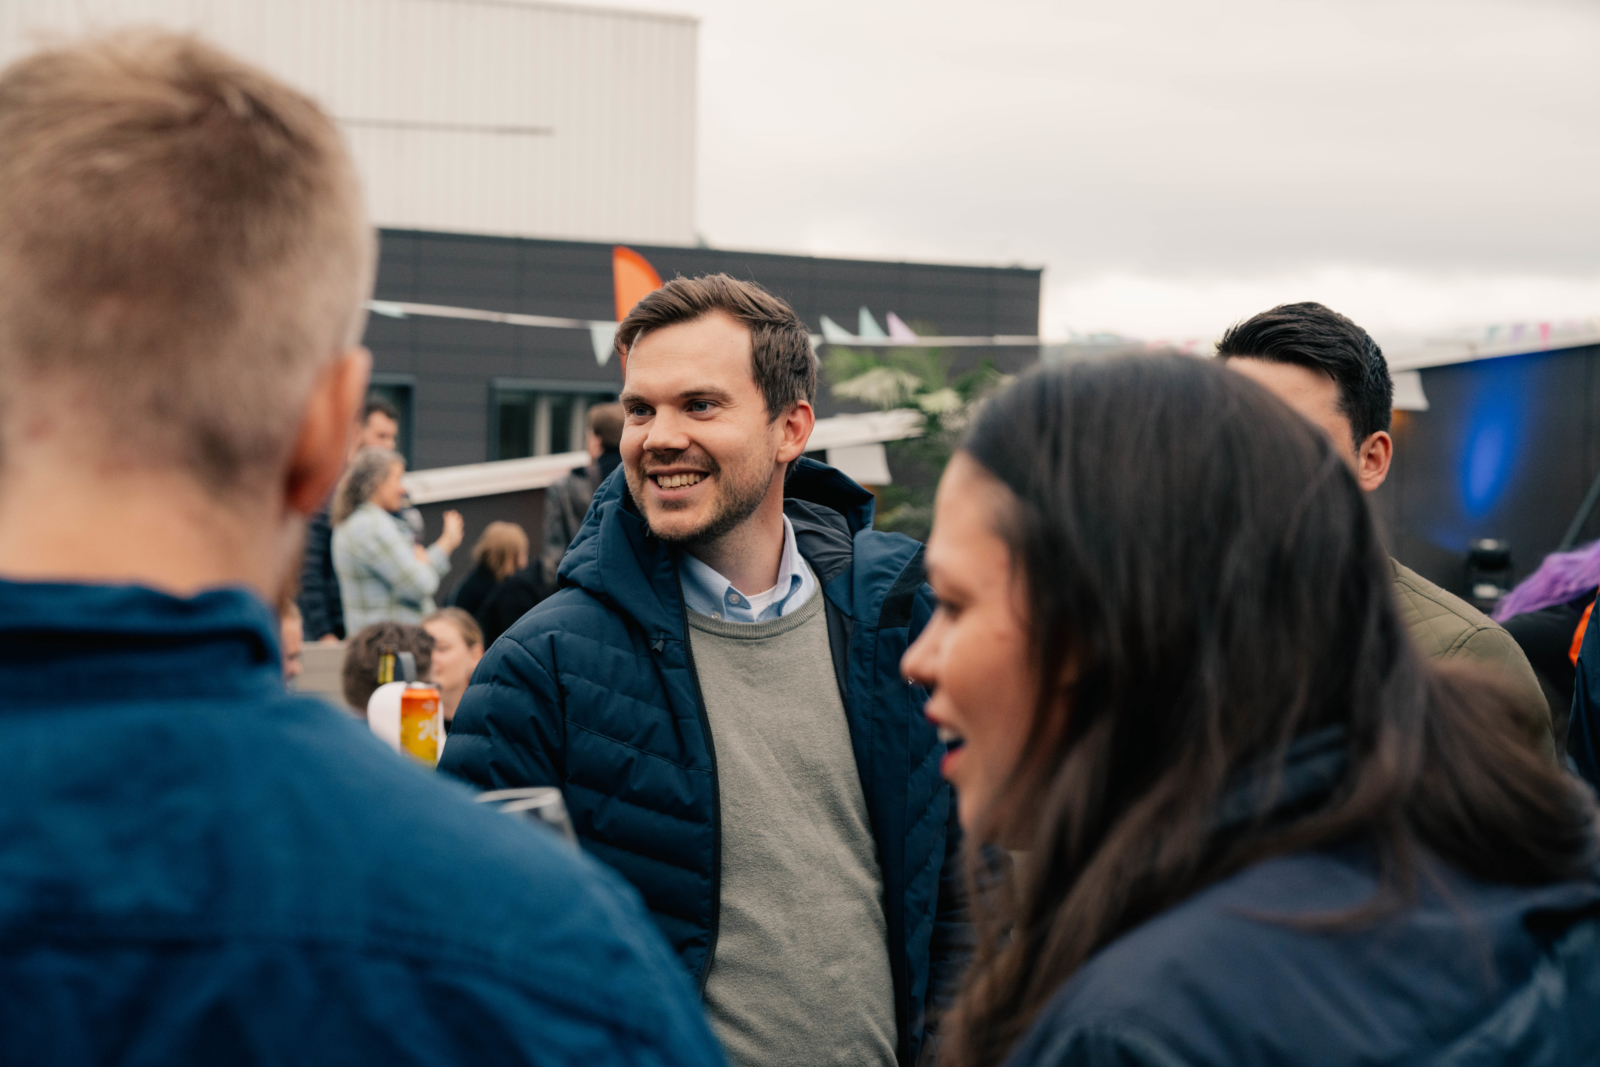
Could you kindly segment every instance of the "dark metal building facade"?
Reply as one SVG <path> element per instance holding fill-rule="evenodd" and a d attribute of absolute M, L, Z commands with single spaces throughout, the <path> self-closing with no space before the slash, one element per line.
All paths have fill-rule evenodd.
<path fill-rule="evenodd" d="M 424 317 L 396 319 L 373 315 L 364 340 L 374 353 L 376 386 L 401 403 L 405 421 L 403 446 L 416 470 L 504 458 L 502 443 L 514 439 L 522 427 L 502 425 L 502 413 L 516 413 L 520 397 L 542 396 L 543 435 L 534 451 L 565 451 L 567 418 L 592 398 L 614 392 L 621 382 L 617 361 L 598 366 L 587 332 Z M 696 248 L 634 246 L 664 278 L 721 272 L 760 283 L 789 301 L 815 331 L 823 314 L 853 330 L 860 306 L 869 307 L 880 319 L 891 310 L 906 322 L 926 324 L 947 335 L 1035 334 L 1038 327 L 1041 270 L 831 259 Z M 382 234 L 376 299 L 607 321 L 615 317 L 610 244 L 387 230 Z M 1036 348 L 967 350 L 957 367 L 987 355 L 1003 370 L 1014 370 L 1036 359 Z M 819 416 L 838 411 L 823 389 L 818 400 Z"/>

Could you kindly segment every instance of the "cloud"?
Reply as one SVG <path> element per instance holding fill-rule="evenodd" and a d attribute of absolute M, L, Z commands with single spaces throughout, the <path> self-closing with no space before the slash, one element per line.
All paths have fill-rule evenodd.
<path fill-rule="evenodd" d="M 1110 331 L 1153 339 L 1213 342 L 1229 324 L 1281 303 L 1315 300 L 1347 315 L 1371 331 L 1387 349 L 1476 324 L 1586 319 L 1600 313 L 1600 271 L 1584 276 L 1489 273 L 1438 274 L 1371 267 L 1332 266 L 1264 275 L 1168 275 L 1121 273 L 1046 280 L 1044 315 L 1047 333 Z"/>
<path fill-rule="evenodd" d="M 1577 0 L 1124 0 L 990 0 L 982 5 L 950 0 L 641 0 L 701 15 L 699 224 L 717 245 L 836 254 L 1047 266 L 1045 324 L 1202 329 L 1214 299 L 1251 305 L 1278 292 L 1322 286 L 1389 322 L 1472 312 L 1563 315 L 1575 301 L 1600 314 L 1592 280 L 1600 274 L 1600 82 L 1591 71 L 1600 46 L 1600 8 Z"/>

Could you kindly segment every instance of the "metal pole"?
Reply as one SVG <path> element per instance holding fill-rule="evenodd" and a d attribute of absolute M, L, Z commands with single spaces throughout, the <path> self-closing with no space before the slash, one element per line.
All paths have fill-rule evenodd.
<path fill-rule="evenodd" d="M 1569 551 L 1574 545 L 1596 504 L 1600 502 L 1600 474 L 1596 475 L 1576 515 L 1556 551 Z"/>

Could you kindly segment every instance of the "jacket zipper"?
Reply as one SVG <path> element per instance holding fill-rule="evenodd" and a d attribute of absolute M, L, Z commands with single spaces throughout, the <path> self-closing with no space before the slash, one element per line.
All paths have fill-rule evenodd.
<path fill-rule="evenodd" d="M 694 686 L 698 715 L 710 758 L 713 796 L 714 859 L 712 893 L 712 912 L 707 953 L 698 983 L 698 992 L 703 1000 L 717 944 L 719 931 L 722 836 L 719 782 L 715 746 L 706 705 L 692 650 L 686 601 L 682 606 L 684 652 Z"/>

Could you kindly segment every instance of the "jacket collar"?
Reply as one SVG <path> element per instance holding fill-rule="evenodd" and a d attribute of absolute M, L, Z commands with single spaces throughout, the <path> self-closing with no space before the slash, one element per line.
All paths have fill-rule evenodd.
<path fill-rule="evenodd" d="M 1214 832 L 1225 833 L 1240 829 L 1259 816 L 1275 817 L 1315 803 L 1333 791 L 1343 779 L 1349 767 L 1348 734 L 1343 724 L 1334 724 L 1296 738 L 1285 753 L 1281 776 L 1275 782 L 1270 764 L 1264 761 L 1239 776 L 1223 795 L 1214 823 Z"/>
<path fill-rule="evenodd" d="M 560 585 L 576 585 L 634 620 L 653 637 L 683 638 L 684 609 L 678 574 L 680 550 L 651 535 L 628 490 L 623 471 L 613 472 L 598 489 L 581 528 L 558 571 Z M 872 526 L 874 497 L 839 471 L 802 456 L 786 481 L 784 512 L 794 527 L 798 549 L 824 587 L 850 569 L 853 535 Z"/>
<path fill-rule="evenodd" d="M 0 684 L 7 692 L 36 694 L 46 699 L 107 698 L 114 694 L 158 696 L 236 692 L 267 686 L 282 691 L 277 620 L 255 594 L 241 588 L 221 588 L 184 599 L 141 586 L 0 581 Z"/>

